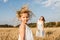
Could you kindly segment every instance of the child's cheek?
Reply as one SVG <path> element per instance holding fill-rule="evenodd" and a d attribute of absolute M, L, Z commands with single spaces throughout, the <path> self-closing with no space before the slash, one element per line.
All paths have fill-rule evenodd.
<path fill-rule="evenodd" d="M 23 23 L 24 22 L 24 18 L 22 18 Z"/>

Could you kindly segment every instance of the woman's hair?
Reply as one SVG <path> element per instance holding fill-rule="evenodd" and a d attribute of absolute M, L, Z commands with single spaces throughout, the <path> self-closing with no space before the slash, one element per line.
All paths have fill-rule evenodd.
<path fill-rule="evenodd" d="M 32 12 L 32 11 L 28 9 L 29 8 L 25 6 L 20 9 L 22 10 L 17 11 L 16 15 L 19 19 L 21 16 L 21 14 L 26 13 L 27 13 L 29 18 L 31 18 L 33 13 Z"/>
<path fill-rule="evenodd" d="M 42 15 L 40 18 L 42 17 L 43 19 L 41 20 L 45 22 L 45 19 Z M 39 20 L 40 20 L 40 19 L 39 18 Z"/>

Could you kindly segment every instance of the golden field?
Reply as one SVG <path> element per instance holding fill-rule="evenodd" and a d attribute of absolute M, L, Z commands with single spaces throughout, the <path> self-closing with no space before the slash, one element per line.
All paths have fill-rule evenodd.
<path fill-rule="evenodd" d="M 32 31 L 34 36 L 34 40 L 60 40 L 60 27 L 56 27 L 54 28 L 44 28 L 45 32 L 45 37 L 43 38 L 39 38 L 35 36 L 36 30 L 36 28 L 31 28 Z M 18 28 L 0 28 L 0 40 L 18 40 Z"/>

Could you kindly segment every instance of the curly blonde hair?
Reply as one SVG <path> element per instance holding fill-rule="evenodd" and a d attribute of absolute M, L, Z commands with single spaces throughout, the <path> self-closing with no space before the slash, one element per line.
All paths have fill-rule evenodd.
<path fill-rule="evenodd" d="M 24 6 L 20 9 L 22 10 L 17 11 L 16 15 L 19 19 L 21 16 L 21 14 L 26 13 L 27 13 L 29 18 L 31 18 L 33 13 L 32 12 L 32 11 L 27 8 L 29 7 Z"/>

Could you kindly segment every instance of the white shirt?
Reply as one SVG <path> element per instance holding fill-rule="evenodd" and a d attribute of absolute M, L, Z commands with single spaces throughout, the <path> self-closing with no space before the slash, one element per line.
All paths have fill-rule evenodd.
<path fill-rule="evenodd" d="M 39 30 L 43 30 L 43 25 L 38 19 L 37 26 L 38 31 Z"/>
<path fill-rule="evenodd" d="M 25 40 L 34 40 L 32 32 L 30 28 L 26 25 L 26 29 L 25 36 Z M 18 40 L 21 40 L 20 34 Z"/>

